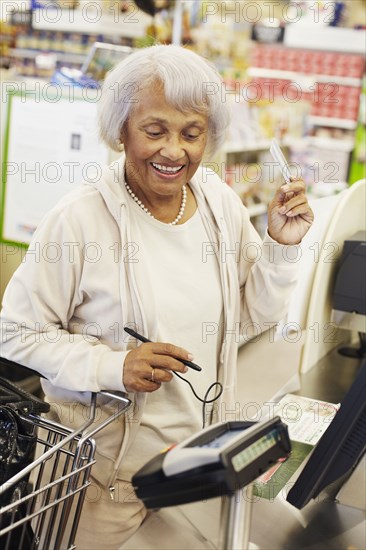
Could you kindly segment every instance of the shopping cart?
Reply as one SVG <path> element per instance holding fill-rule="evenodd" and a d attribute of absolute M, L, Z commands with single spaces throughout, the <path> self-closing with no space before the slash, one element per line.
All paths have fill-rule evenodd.
<path fill-rule="evenodd" d="M 84 424 L 74 431 L 52 420 L 29 413 L 22 419 L 31 422 L 37 433 L 38 449 L 37 454 L 41 453 L 34 461 L 0 486 L 0 499 L 3 494 L 22 483 L 29 487 L 25 495 L 0 508 L 0 549 L 5 550 L 42 550 L 75 549 L 75 539 L 86 491 L 90 483 L 89 479 L 91 468 L 94 463 L 95 447 L 94 435 L 125 413 L 131 404 L 123 393 L 103 391 L 99 393 L 91 393 L 88 417 Z M 95 422 L 97 409 L 97 399 L 103 396 L 113 400 L 113 413 L 101 422 Z"/>

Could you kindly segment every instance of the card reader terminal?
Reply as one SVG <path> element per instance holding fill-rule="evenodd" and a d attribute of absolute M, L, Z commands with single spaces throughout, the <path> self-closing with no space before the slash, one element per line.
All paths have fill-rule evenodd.
<path fill-rule="evenodd" d="M 291 446 L 286 425 L 282 423 L 278 416 L 263 422 L 250 422 L 238 421 L 219 423 L 205 429 L 166 451 L 162 452 L 151 460 L 133 476 L 132 481 L 136 494 L 144 503 L 147 508 L 158 508 L 202 500 L 224 495 L 229 495 L 253 481 L 280 459 L 288 456 Z"/>

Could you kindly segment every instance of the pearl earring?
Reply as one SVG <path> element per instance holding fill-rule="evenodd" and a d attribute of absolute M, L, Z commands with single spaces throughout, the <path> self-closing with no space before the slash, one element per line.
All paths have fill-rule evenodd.
<path fill-rule="evenodd" d="M 124 146 L 120 139 L 117 139 L 116 142 L 117 147 L 118 151 L 122 151 L 124 150 Z"/>

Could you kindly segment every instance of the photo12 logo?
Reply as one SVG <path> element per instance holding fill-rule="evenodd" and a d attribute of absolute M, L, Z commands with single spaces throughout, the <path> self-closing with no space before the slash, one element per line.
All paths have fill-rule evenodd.
<path fill-rule="evenodd" d="M 58 2 L 54 0 L 31 0 L 31 7 L 33 15 L 33 23 L 37 24 L 44 23 L 48 24 L 65 23 L 75 24 L 81 22 L 92 25 L 101 22 L 103 18 L 108 17 L 108 20 L 113 23 L 136 24 L 140 22 L 141 12 L 133 1 L 127 1 L 122 3 L 117 0 L 113 1 L 103 0 L 83 0 L 76 2 L 73 0 L 62 0 L 62 2 Z M 19 2 L 9 2 L 6 4 L 17 4 L 17 10 Z M 13 9 L 8 5 L 7 10 Z M 28 1 L 22 4 L 29 5 Z"/>
<path fill-rule="evenodd" d="M 280 19 L 285 23 L 295 23 L 306 17 L 308 22 L 325 24 L 329 24 L 333 22 L 335 15 L 335 2 L 310 2 L 312 1 L 300 2 L 292 1 L 288 2 L 258 1 L 216 1 L 202 0 L 202 23 L 206 23 L 218 17 L 221 22 L 250 23 L 256 23 L 264 19 L 273 24 L 276 19 Z"/>

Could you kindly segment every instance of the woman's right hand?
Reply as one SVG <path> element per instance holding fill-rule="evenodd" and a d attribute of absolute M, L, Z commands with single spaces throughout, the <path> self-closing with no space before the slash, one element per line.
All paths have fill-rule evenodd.
<path fill-rule="evenodd" d="M 139 346 L 131 350 L 126 356 L 124 364 L 123 377 L 123 384 L 128 392 L 153 392 L 160 388 L 161 383 L 170 382 L 173 377 L 172 371 L 183 373 L 187 372 L 188 368 L 178 359 L 187 360 L 193 360 L 192 355 L 184 349 L 168 343 L 144 343 Z"/>

